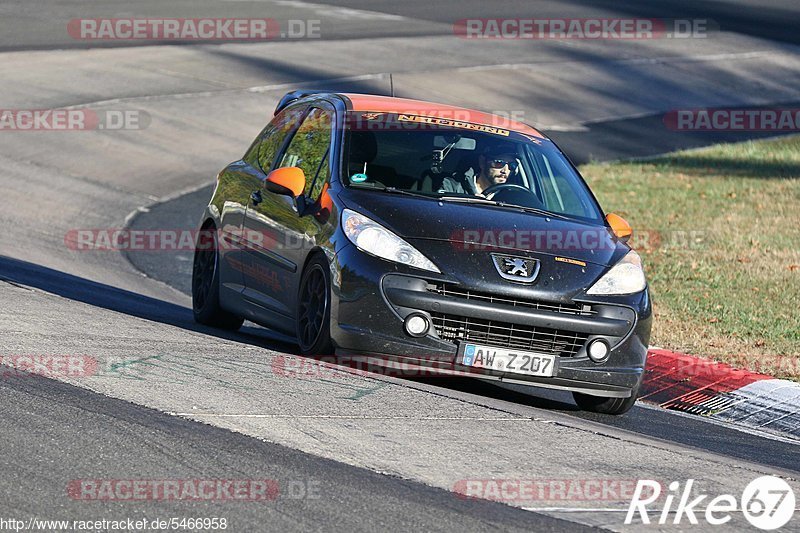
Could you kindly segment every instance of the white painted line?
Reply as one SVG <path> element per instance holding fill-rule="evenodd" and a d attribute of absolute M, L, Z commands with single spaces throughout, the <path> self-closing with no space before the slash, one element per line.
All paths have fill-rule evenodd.
<path fill-rule="evenodd" d="M 184 413 L 169 412 L 168 414 L 175 416 L 194 417 L 237 418 L 293 419 L 338 419 L 361 420 L 407 420 L 416 421 L 420 420 L 453 421 L 467 420 L 472 421 L 533 421 L 533 419 L 525 417 L 431 417 L 424 416 L 422 417 L 406 416 L 362 416 L 340 415 L 293 415 L 271 414 L 223 414 L 182 412 Z"/>
<path fill-rule="evenodd" d="M 709 62 L 756 59 L 773 55 L 777 52 L 773 50 L 768 51 L 748 52 L 697 55 L 693 56 L 669 56 L 649 58 L 611 59 L 595 61 L 578 61 L 558 62 L 560 66 L 566 63 L 581 64 L 602 63 L 623 65 L 646 64 L 656 65 L 678 63 Z M 544 61 L 535 63 L 512 63 L 474 66 L 470 67 L 461 67 L 453 70 L 459 72 L 473 72 L 495 70 L 519 70 L 543 68 L 549 69 L 555 61 Z"/>
<path fill-rule="evenodd" d="M 228 414 L 206 413 L 167 413 L 174 416 L 207 416 L 217 418 L 306 418 L 311 419 L 324 418 L 354 420 L 481 420 L 489 422 L 517 422 L 521 421 L 528 422 L 533 421 L 533 418 L 515 417 L 501 417 L 493 418 L 489 417 L 467 416 L 362 416 L 340 415 L 272 415 L 250 414 Z"/>
<path fill-rule="evenodd" d="M 258 93 L 297 88 L 300 88 L 305 85 L 316 85 L 337 83 L 355 81 L 364 81 L 378 79 L 389 79 L 389 73 L 373 73 L 369 74 L 357 75 L 305 82 L 298 82 L 277 84 L 251 87 L 244 90 L 248 92 Z"/>
<path fill-rule="evenodd" d="M 523 510 L 538 512 L 628 512 L 628 508 L 623 509 L 611 508 L 573 508 L 551 507 L 522 507 Z M 698 514 L 702 514 L 706 512 L 706 508 L 693 508 L 694 512 Z M 668 510 L 667 513 L 674 514 L 678 512 L 677 508 L 676 510 Z M 730 512 L 742 512 L 742 509 L 735 509 Z M 800 508 L 796 508 L 795 511 L 800 510 Z"/>
<path fill-rule="evenodd" d="M 73 109 L 102 106 L 141 101 L 149 101 L 172 98 L 176 99 L 209 97 L 227 93 L 233 93 L 246 92 L 259 93 L 283 90 L 291 90 L 311 86 L 354 81 L 362 81 L 378 79 L 389 79 L 389 73 L 374 73 L 367 74 L 307 81 L 288 82 L 284 83 L 258 86 L 183 93 L 172 93 L 125 97 L 115 98 L 65 106 L 57 109 Z"/>
<path fill-rule="evenodd" d="M 395 21 L 401 21 L 412 20 L 402 16 L 374 11 L 342 7 L 331 5 L 314 3 L 295 0 L 268 0 L 272 3 L 282 6 L 304 9 L 314 10 L 315 14 L 325 18 L 329 18 L 347 20 L 372 20 Z"/>
<path fill-rule="evenodd" d="M 249 92 L 259 93 L 299 88 L 340 82 L 388 79 L 389 72 L 382 72 L 342 77 L 307 81 L 299 81 L 242 88 L 233 88 L 195 92 L 149 95 L 115 98 L 65 106 L 59 109 L 71 109 L 109 105 L 132 102 L 173 98 L 178 99 L 195 97 L 200 98 L 228 93 Z M 784 52 L 771 50 L 767 51 L 700 55 L 696 56 L 620 59 L 604 60 L 599 62 L 610 64 L 628 65 L 635 64 L 665 64 L 757 59 Z M 583 122 L 558 124 L 537 124 L 538 129 L 567 132 L 588 131 L 588 127 L 594 124 L 615 120 L 628 120 L 651 116 L 658 111 L 645 111 L 624 115 L 602 117 Z M 520 70 L 533 70 L 539 68 L 549 68 L 553 64 L 552 60 L 538 63 L 492 64 L 453 68 L 452 72 L 473 72 L 503 69 Z M 414 70 L 407 73 L 416 74 L 439 71 Z M 763 102 L 748 105 L 769 105 L 771 102 Z M 593 63 L 590 61 L 577 61 L 571 63 Z M 395 72 L 396 76 L 407 72 Z M 317 6 L 321 4 L 304 4 Z"/>
<path fill-rule="evenodd" d="M 628 512 L 627 508 L 623 509 L 611 508 L 574 508 L 552 507 L 522 507 L 523 510 L 535 512 L 561 512 L 565 513 L 578 512 Z"/>

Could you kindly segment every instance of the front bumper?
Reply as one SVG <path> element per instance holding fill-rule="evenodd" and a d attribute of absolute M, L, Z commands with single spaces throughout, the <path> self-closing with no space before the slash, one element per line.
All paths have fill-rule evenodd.
<path fill-rule="evenodd" d="M 447 275 L 424 272 L 387 262 L 348 246 L 341 250 L 334 265 L 331 334 L 337 348 L 337 355 L 362 357 L 373 364 L 401 364 L 408 370 L 419 369 L 419 375 L 471 375 L 477 378 L 569 390 L 604 396 L 628 397 L 638 385 L 643 374 L 650 332 L 652 311 L 648 292 L 623 297 L 585 298 L 570 302 L 528 300 L 520 296 L 520 290 L 500 281 L 495 287 L 482 280 L 479 293 L 469 284 Z M 464 341 L 549 353 L 558 357 L 557 373 L 552 377 L 540 377 L 465 367 L 457 362 L 458 343 Z M 405 333 L 403 319 L 412 312 L 424 314 L 433 324 L 427 336 L 417 338 Z M 589 341 L 603 338 L 610 347 L 609 356 L 600 364 L 591 360 L 585 351 Z"/>

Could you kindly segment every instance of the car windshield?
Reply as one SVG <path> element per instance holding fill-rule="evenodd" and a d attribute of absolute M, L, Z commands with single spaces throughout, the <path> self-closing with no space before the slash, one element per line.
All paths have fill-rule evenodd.
<path fill-rule="evenodd" d="M 464 202 L 474 201 L 483 205 L 497 205 L 521 207 L 599 222 L 603 216 L 594 198 L 578 173 L 551 141 L 492 126 L 484 126 L 467 122 L 391 113 L 371 113 L 360 111 L 349 113 L 347 118 L 344 156 L 345 184 L 350 187 L 411 192 L 433 198 L 446 198 Z"/>

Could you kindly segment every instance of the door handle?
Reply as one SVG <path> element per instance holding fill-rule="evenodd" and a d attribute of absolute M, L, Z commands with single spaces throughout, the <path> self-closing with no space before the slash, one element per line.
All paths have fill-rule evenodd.
<path fill-rule="evenodd" d="M 260 191 L 256 190 L 251 193 L 250 198 L 250 199 L 255 206 L 259 205 L 263 200 L 263 198 Z"/>

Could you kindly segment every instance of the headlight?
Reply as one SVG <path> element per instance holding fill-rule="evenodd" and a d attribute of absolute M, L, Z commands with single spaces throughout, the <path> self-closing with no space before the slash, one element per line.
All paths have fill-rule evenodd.
<path fill-rule="evenodd" d="M 587 294 L 596 295 L 616 295 L 631 294 L 639 292 L 645 289 L 646 285 L 646 281 L 640 256 L 633 249 L 592 286 L 587 292 Z"/>
<path fill-rule="evenodd" d="M 342 213 L 342 224 L 346 237 L 360 249 L 364 251 L 387 260 L 400 263 L 417 268 L 440 273 L 439 269 L 427 258 L 412 246 L 395 234 L 369 218 L 349 209 L 344 209 Z"/>

